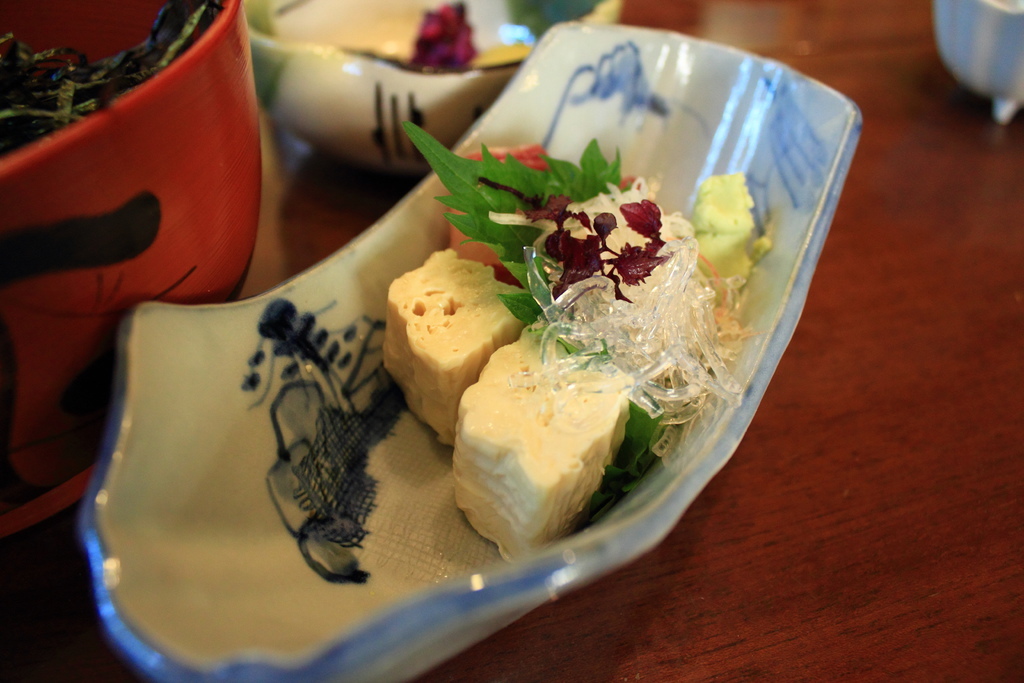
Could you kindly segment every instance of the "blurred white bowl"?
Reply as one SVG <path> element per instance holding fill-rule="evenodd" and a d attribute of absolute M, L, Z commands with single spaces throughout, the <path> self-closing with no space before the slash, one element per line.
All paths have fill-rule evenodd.
<path fill-rule="evenodd" d="M 420 67 L 409 63 L 424 13 L 443 4 L 437 0 L 246 0 L 258 97 L 274 121 L 317 148 L 355 166 L 396 173 L 422 173 L 429 169 L 416 150 L 407 142 L 400 123 L 412 120 L 450 148 L 498 95 L 541 34 L 556 22 L 581 19 L 595 23 L 616 23 L 622 0 L 465 0 L 466 16 L 480 57 L 465 68 Z"/>
<path fill-rule="evenodd" d="M 1024 0 L 933 0 L 935 34 L 941 59 L 957 80 L 969 90 L 993 100 L 993 116 L 1000 124 L 1008 124 L 1024 102 Z"/>
<path fill-rule="evenodd" d="M 697 186 L 711 174 L 744 172 L 755 199 L 757 222 L 774 243 L 747 283 L 742 321 L 759 333 L 746 340 L 732 370 L 746 388 L 740 405 L 708 404 L 689 432 L 613 510 L 589 528 L 513 562 L 502 562 L 494 545 L 475 533 L 455 504 L 451 452 L 397 400 L 381 363 L 380 344 L 389 282 L 450 243 L 438 177 L 430 175 L 378 223 L 338 253 L 267 294 L 230 304 L 198 308 L 146 303 L 123 326 L 115 395 L 104 448 L 80 513 L 80 536 L 87 551 L 103 624 L 116 649 L 140 674 L 164 681 L 394 681 L 413 677 L 536 607 L 638 558 L 665 537 L 694 498 L 735 451 L 795 329 L 859 137 L 861 113 L 846 97 L 782 65 L 734 49 L 662 31 L 569 24 L 551 30 L 496 102 L 458 145 L 457 152 L 540 141 L 555 157 L 576 160 L 592 138 L 609 155 L 619 149 L 624 170 L 657 182 L 661 206 L 689 213 Z M 347 533 L 366 530 L 355 547 L 323 532 Z M 350 502 L 367 513 L 354 525 Z M 347 562 L 344 576 L 325 570 Z"/>

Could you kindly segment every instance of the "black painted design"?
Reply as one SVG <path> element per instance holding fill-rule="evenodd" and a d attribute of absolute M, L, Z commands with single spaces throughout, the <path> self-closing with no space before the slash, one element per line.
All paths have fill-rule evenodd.
<path fill-rule="evenodd" d="M 110 212 L 96 215 L 75 217 L 45 225 L 32 226 L 0 234 L 0 288 L 26 279 L 73 270 L 95 268 L 125 263 L 137 257 L 152 245 L 156 238 L 161 220 L 160 201 L 152 192 L 143 191 Z M 28 499 L 38 493 L 37 487 L 31 487 L 20 481 L 9 462 L 9 455 L 15 447 L 10 442 L 11 427 L 16 404 L 18 383 L 16 353 L 6 325 L 0 315 L 0 501 Z M 67 389 L 58 407 L 71 415 L 82 416 L 102 409 L 108 401 L 111 364 L 99 358 L 100 365 L 87 367 Z M 21 490 L 31 490 L 31 497 Z M 114 282 L 115 291 L 121 282 Z M 22 448 L 34 445 L 21 443 Z M 58 438 L 63 435 L 57 434 L 49 438 Z"/>
<path fill-rule="evenodd" d="M 77 269 L 102 267 L 125 262 L 137 257 L 156 240 L 161 215 L 159 199 L 150 192 L 142 192 L 115 210 L 101 215 L 76 217 L 44 226 L 36 226 L 9 232 L 0 237 L 0 287 L 13 282 L 40 275 Z"/>
<path fill-rule="evenodd" d="M 388 435 L 405 406 L 403 396 L 382 368 L 381 347 L 384 323 L 365 317 L 337 331 L 321 327 L 315 312 L 302 312 L 288 299 L 275 299 L 266 306 L 257 327 L 261 342 L 247 360 L 248 370 L 241 384 L 241 390 L 260 394 L 253 407 L 262 406 L 277 386 L 268 411 L 276 438 L 277 458 L 267 474 L 268 490 L 283 522 L 293 536 L 306 563 L 321 576 L 331 582 L 364 583 L 370 575 L 360 568 L 356 553 L 368 533 L 365 524 L 376 503 L 377 481 L 365 471 L 370 450 Z"/>
<path fill-rule="evenodd" d="M 374 112 L 376 125 L 372 133 L 372 138 L 386 164 L 395 159 L 423 159 L 417 148 L 407 142 L 402 124 L 406 119 L 423 128 L 425 118 L 423 112 L 417 105 L 414 94 L 410 92 L 406 97 L 405 110 L 402 109 L 400 97 L 396 93 L 386 97 L 382 83 L 377 83 L 375 87 L 375 108 Z"/>

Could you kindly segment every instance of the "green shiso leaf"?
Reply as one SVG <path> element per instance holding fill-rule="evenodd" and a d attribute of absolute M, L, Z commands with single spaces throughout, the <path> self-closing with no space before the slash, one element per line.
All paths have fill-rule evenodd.
<path fill-rule="evenodd" d="M 583 153 L 579 166 L 548 159 L 549 165 L 556 162 L 552 168 L 558 180 L 558 190 L 551 193 L 563 194 L 581 202 L 580 196 L 587 199 L 606 191 L 608 183 L 618 185 L 621 181 L 621 163 L 618 153 L 612 162 L 608 162 L 601 152 L 596 140 L 592 140 Z"/>
<path fill-rule="evenodd" d="M 542 310 L 530 293 L 525 291 L 508 294 L 498 294 L 499 298 L 510 312 L 519 320 L 529 325 L 536 321 L 539 317 Z"/>
<path fill-rule="evenodd" d="M 606 467 L 601 486 L 591 497 L 589 513 L 591 523 L 597 521 L 623 497 L 636 486 L 657 459 L 652 448 L 664 432 L 659 419 L 651 417 L 645 410 L 631 402 L 629 406 L 629 416 L 626 426 L 624 440 L 612 464 Z"/>
<path fill-rule="evenodd" d="M 522 283 L 525 283 L 527 279 L 527 267 L 525 262 L 519 263 L 507 262 L 503 262 L 503 264 L 509 271 L 516 280 Z"/>
<path fill-rule="evenodd" d="M 404 126 L 409 138 L 428 162 L 451 196 L 438 198 L 444 205 L 460 213 L 445 213 L 446 219 L 472 241 L 486 244 L 492 247 L 503 264 L 524 262 L 523 247 L 531 244 L 540 234 L 540 229 L 529 226 L 507 226 L 498 224 L 488 218 L 491 211 L 506 213 L 526 208 L 525 204 L 511 193 L 482 185 L 479 181 L 481 176 L 531 193 L 545 186 L 543 172 L 528 168 L 513 159 L 503 163 L 485 150 L 483 160 L 472 160 L 456 155 L 427 133 L 411 122 L 406 122 Z"/>

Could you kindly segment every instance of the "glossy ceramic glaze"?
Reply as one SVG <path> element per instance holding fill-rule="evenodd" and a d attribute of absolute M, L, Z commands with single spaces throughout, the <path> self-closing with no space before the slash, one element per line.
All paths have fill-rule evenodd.
<path fill-rule="evenodd" d="M 390 172 L 422 174 L 428 168 L 399 128 L 403 120 L 413 120 L 450 147 L 491 103 L 521 64 L 521 56 L 463 69 L 412 68 L 408 63 L 424 13 L 442 4 L 428 0 L 384 0 L 370 3 L 353 0 L 246 0 L 259 98 L 274 121 L 320 149 L 350 164 Z M 532 45 L 537 37 L 555 22 L 582 18 L 601 23 L 617 21 L 621 0 L 562 0 L 540 3 L 533 0 L 470 0 L 465 3 L 467 20 L 473 28 L 473 40 L 479 52 L 517 44 Z"/>
<path fill-rule="evenodd" d="M 219 302 L 229 298 L 242 278 L 253 250 L 259 204 L 260 170 L 256 103 L 241 0 L 229 0 L 199 40 L 166 68 L 108 106 L 59 131 L 0 157 L 0 516 L 0 535 L 14 531 L 77 499 L 86 484 L 83 472 L 92 464 L 111 383 L 115 329 L 125 311 L 138 302 L 155 299 L 183 303 Z M 49 3 L 26 12 L 4 5 L 4 26 L 38 50 L 67 44 L 85 51 L 94 60 L 143 43 L 161 6 L 152 0 L 118 3 L 74 1 Z"/>
<path fill-rule="evenodd" d="M 1024 103 L 1024 3 L 1017 0 L 933 0 L 935 34 L 941 58 L 946 66 L 959 82 L 975 93 L 993 99 L 993 117 L 1000 123 L 1007 125 Z"/>
<path fill-rule="evenodd" d="M 550 31 L 495 104 L 459 144 L 459 151 L 540 141 L 557 157 L 576 158 L 591 139 L 620 152 L 626 172 L 645 175 L 655 184 L 663 207 L 689 212 L 696 186 L 710 174 L 743 171 L 757 203 L 756 219 L 775 243 L 748 283 L 744 322 L 757 333 L 745 344 L 734 369 L 746 388 L 740 406 L 711 405 L 644 482 L 596 525 L 513 563 L 501 561 L 494 546 L 474 533 L 455 506 L 449 449 L 405 410 L 379 360 L 387 288 L 394 277 L 417 266 L 449 240 L 435 176 L 430 176 L 366 233 L 319 265 L 259 297 L 230 304 L 192 308 L 161 304 L 140 306 L 122 329 L 116 397 L 101 459 L 81 510 L 78 529 L 90 563 L 103 626 L 120 654 L 139 673 L 155 680 L 403 680 L 418 674 L 527 612 L 638 557 L 660 541 L 739 444 L 795 327 L 860 133 L 860 112 L 847 98 L 781 65 L 735 50 L 664 31 L 568 24 Z"/>

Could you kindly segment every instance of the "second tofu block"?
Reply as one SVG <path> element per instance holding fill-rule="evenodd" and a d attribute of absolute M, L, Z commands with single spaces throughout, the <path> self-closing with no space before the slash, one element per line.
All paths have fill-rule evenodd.
<path fill-rule="evenodd" d="M 624 391 L 582 391 L 569 385 L 561 388 L 524 384 L 511 379 L 518 374 L 540 372 L 543 368 L 537 334 L 526 332 L 519 341 L 497 350 L 475 384 L 463 396 L 453 459 L 456 501 L 478 533 L 495 542 L 504 558 L 515 559 L 575 530 L 585 518 L 589 500 L 622 442 L 629 413 L 628 394 Z"/>
<path fill-rule="evenodd" d="M 384 345 L 384 366 L 401 388 L 412 412 L 436 431 L 440 442 L 453 445 L 459 402 L 466 388 L 477 381 L 481 370 L 496 349 L 516 340 L 524 325 L 512 315 L 498 298 L 498 294 L 522 291 L 515 287 L 496 281 L 491 268 L 480 263 L 458 258 L 453 249 L 433 253 L 423 266 L 396 279 L 389 288 Z"/>

